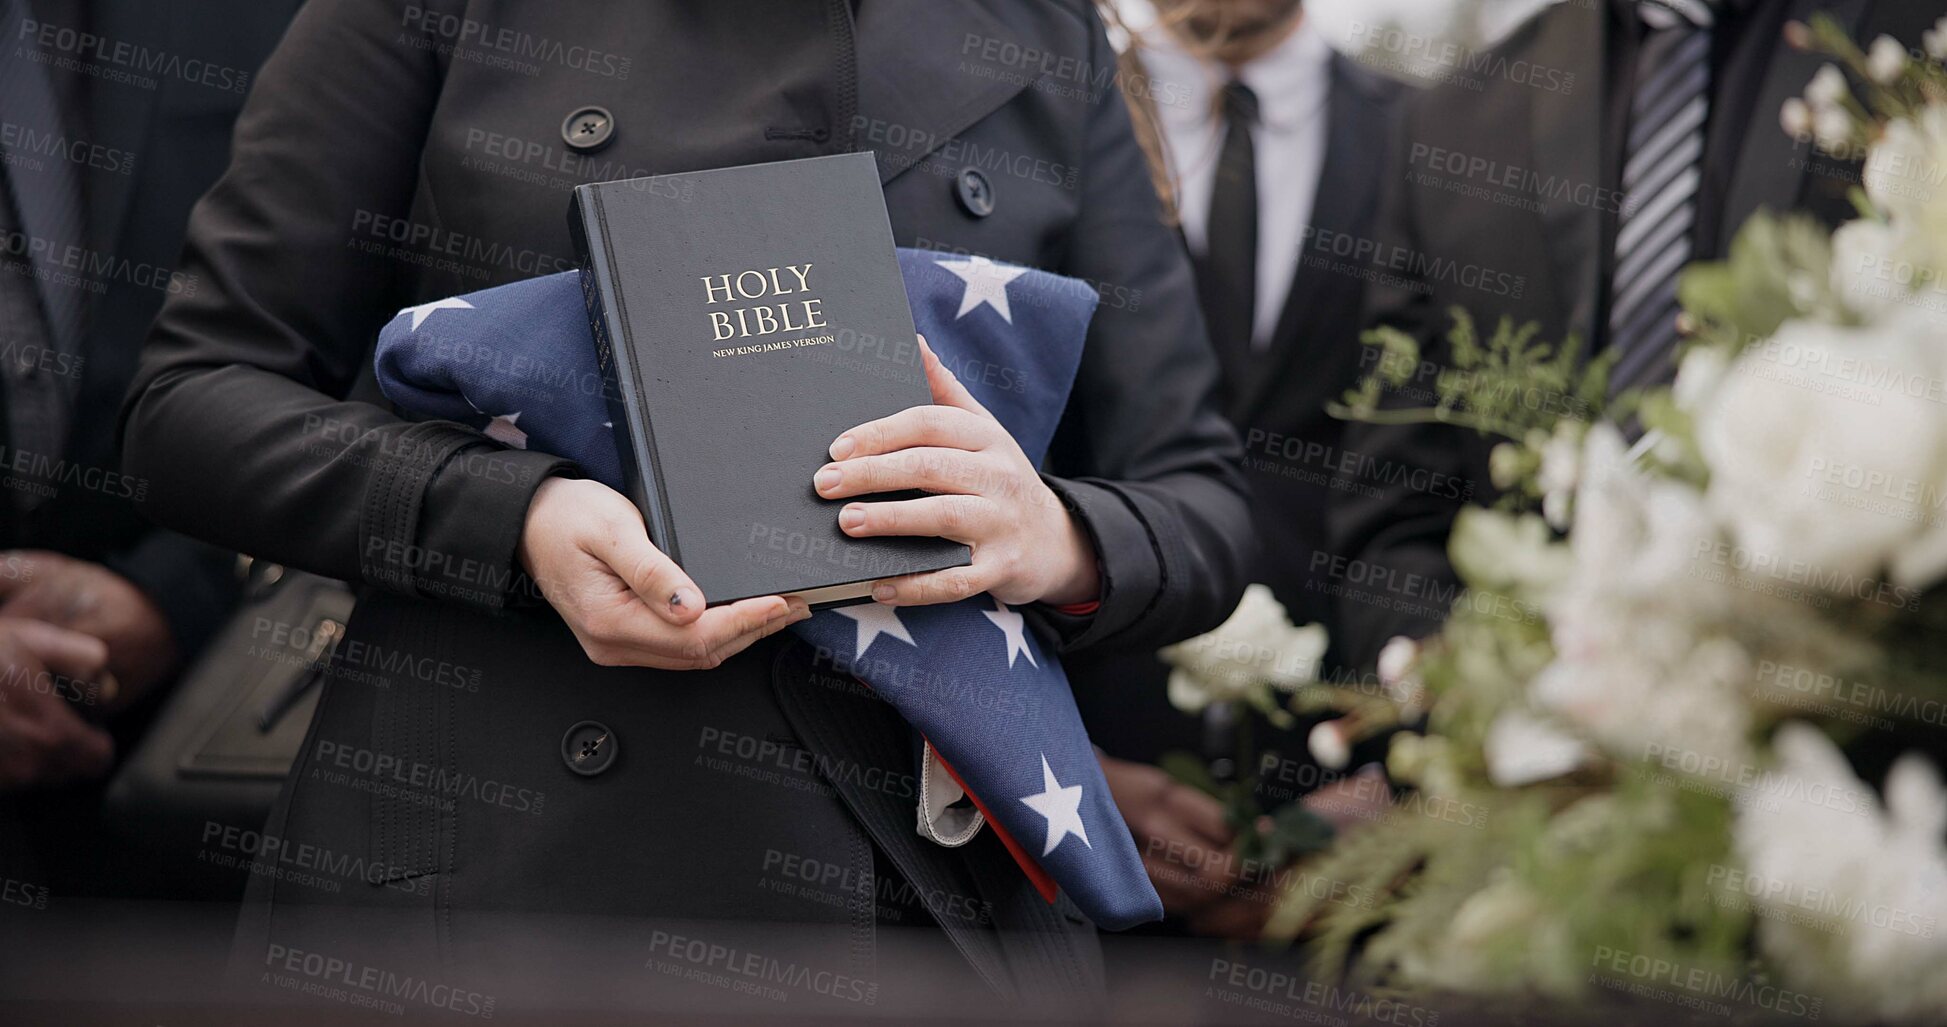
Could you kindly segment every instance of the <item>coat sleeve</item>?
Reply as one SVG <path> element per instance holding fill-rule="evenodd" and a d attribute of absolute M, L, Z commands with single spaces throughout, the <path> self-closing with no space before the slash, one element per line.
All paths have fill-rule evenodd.
<path fill-rule="evenodd" d="M 382 0 L 312 0 L 266 65 L 238 123 L 230 168 L 191 215 L 180 290 L 168 299 L 144 352 L 122 414 L 126 467 L 150 486 L 145 512 L 158 522 L 228 548 L 346 580 L 490 608 L 525 590 L 515 576 L 514 552 L 532 493 L 548 474 L 570 469 L 555 457 L 503 449 L 474 431 L 449 423 L 408 423 L 373 404 L 346 401 L 378 330 L 406 302 L 407 262 L 359 245 L 378 218 L 410 219 L 420 154 L 441 81 L 433 48 L 416 46 L 397 5 Z"/>
<path fill-rule="evenodd" d="M 1237 437 L 1216 406 L 1217 369 L 1198 308 L 1188 256 L 1164 217 L 1120 92 L 1110 83 L 1090 105 L 1082 163 L 1080 211 L 1062 272 L 1096 284 L 1104 298 L 1091 327 L 1074 390 L 1050 458 L 1050 484 L 1081 520 L 1096 546 L 1102 581 L 1100 606 L 1089 618 L 1055 625 L 1070 652 L 1106 641 L 1154 648 L 1212 628 L 1231 613 L 1244 587 L 1255 546 Z M 1114 56 L 1098 22 L 1091 25 L 1090 67 L 1113 67 Z"/>

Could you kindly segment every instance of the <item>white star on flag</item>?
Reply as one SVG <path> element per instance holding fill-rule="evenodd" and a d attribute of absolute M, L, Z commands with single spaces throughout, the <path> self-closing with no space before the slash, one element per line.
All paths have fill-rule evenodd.
<path fill-rule="evenodd" d="M 1043 856 L 1051 854 L 1061 841 L 1071 834 L 1080 838 L 1084 845 L 1091 848 L 1079 812 L 1083 789 L 1081 785 L 1063 787 L 1057 779 L 1043 753 L 1042 758 L 1044 785 L 1043 792 L 1022 798 L 1022 802 L 1048 820 L 1048 831 Z"/>
<path fill-rule="evenodd" d="M 896 608 L 874 602 L 836 608 L 832 612 L 856 621 L 856 639 L 854 659 L 862 658 L 876 637 L 883 634 L 917 647 L 916 643 L 906 627 L 898 618 Z"/>
<path fill-rule="evenodd" d="M 963 318 L 983 303 L 992 307 L 1007 323 L 1012 324 L 1011 311 L 1006 290 L 1007 285 L 1027 272 L 1026 268 L 999 265 L 984 257 L 975 256 L 967 260 L 941 260 L 935 262 L 950 271 L 966 283 L 965 291 L 955 319 Z"/>
<path fill-rule="evenodd" d="M 475 309 L 469 302 L 457 297 L 448 297 L 424 304 L 402 309 L 399 314 L 411 314 L 411 330 L 415 331 L 419 330 L 424 321 L 433 313 L 442 309 Z"/>
<path fill-rule="evenodd" d="M 522 413 L 518 411 L 511 414 L 497 416 L 490 421 L 483 431 L 486 436 L 509 447 L 523 450 L 527 448 L 527 434 L 516 425 Z"/>
<path fill-rule="evenodd" d="M 1024 616 L 1013 611 L 996 599 L 994 611 L 983 611 L 983 615 L 1003 631 L 1008 647 L 1007 657 L 1009 669 L 1013 668 L 1017 654 L 1025 656 L 1031 665 L 1039 667 L 1028 645 L 1025 630 L 1026 626 Z"/>

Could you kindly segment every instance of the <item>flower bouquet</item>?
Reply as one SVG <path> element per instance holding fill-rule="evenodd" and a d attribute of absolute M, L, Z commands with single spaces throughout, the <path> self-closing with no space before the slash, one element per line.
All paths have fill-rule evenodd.
<path fill-rule="evenodd" d="M 1441 420 L 1494 436 L 1495 505 L 1465 510 L 1450 536 L 1451 560 L 1470 594 L 1434 637 L 1390 646 L 1381 666 L 1386 713 L 1355 688 L 1362 727 L 1395 727 L 1386 768 L 1418 796 L 1419 810 L 1343 834 L 1307 861 L 1307 872 L 1378 896 L 1354 907 L 1293 890 L 1274 913 L 1270 936 L 1299 943 L 1315 972 L 1365 988 L 1586 998 L 1608 994 L 1734 1014 L 1922 1023 L 1947 1021 L 1947 802 L 1936 757 L 1947 720 L 1947 604 L 1929 591 L 1947 578 L 1947 56 L 1947 19 L 1917 55 L 1884 38 L 1862 52 L 1831 20 L 1790 30 L 1833 61 L 1780 120 L 1834 158 L 1864 159 L 1857 218 L 1833 232 L 1807 219 L 1761 214 L 1742 229 L 1725 261 L 1692 267 L 1681 285 L 1686 339 L 1675 385 L 1608 397 L 1608 364 L 1505 323 L 1486 334 L 1457 310 L 1449 362 L 1429 406 L 1406 411 L 1380 402 L 1420 365 L 1416 340 L 1382 328 L 1365 338 L 1383 357 L 1341 410 L 1348 418 Z M 1520 403 L 1537 388 L 1572 402 Z"/>

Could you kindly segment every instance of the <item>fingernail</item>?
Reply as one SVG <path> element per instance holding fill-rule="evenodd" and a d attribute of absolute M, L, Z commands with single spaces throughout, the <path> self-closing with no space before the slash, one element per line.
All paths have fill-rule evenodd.
<path fill-rule="evenodd" d="M 848 457 L 855 449 L 855 442 L 852 436 L 847 433 L 838 437 L 829 448 L 830 457 L 834 460 L 842 460 Z"/>
<path fill-rule="evenodd" d="M 858 504 L 851 504 L 842 509 L 839 518 L 839 523 L 842 529 L 849 531 L 861 528 L 866 520 L 865 512 L 862 506 Z"/>
<path fill-rule="evenodd" d="M 812 614 L 808 604 L 801 599 L 789 599 L 789 613 L 793 623 L 809 618 Z"/>
<path fill-rule="evenodd" d="M 829 491 L 837 487 L 843 474 L 835 467 L 828 466 L 818 471 L 814 476 L 814 484 L 817 490 L 823 492 Z"/>
<path fill-rule="evenodd" d="M 897 589 L 890 583 L 880 582 L 873 587 L 872 594 L 874 600 L 880 602 L 889 602 L 895 599 L 897 595 Z"/>
<path fill-rule="evenodd" d="M 681 588 L 672 594 L 669 600 L 669 605 L 675 610 L 683 610 L 700 606 L 700 601 L 696 594 L 689 588 Z"/>

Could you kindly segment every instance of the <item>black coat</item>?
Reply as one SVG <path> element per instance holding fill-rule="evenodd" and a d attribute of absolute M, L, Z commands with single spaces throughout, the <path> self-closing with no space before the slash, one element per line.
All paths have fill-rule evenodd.
<path fill-rule="evenodd" d="M 983 980 L 1002 993 L 1085 988 L 1096 978 L 1088 929 L 1069 904 L 1041 905 L 990 836 L 951 851 L 916 838 L 912 737 L 885 708 L 813 666 L 799 647 L 774 638 L 707 674 L 595 668 L 552 612 L 519 602 L 513 553 L 532 490 L 561 464 L 445 423 L 408 424 L 387 410 L 341 399 L 367 364 L 376 330 L 402 306 L 572 266 L 566 190 L 584 181 L 876 149 L 899 243 L 970 251 L 1085 278 L 1105 295 L 1047 471 L 1097 544 L 1105 593 L 1093 618 L 1038 612 L 1040 629 L 1067 651 L 1178 639 L 1218 623 L 1242 589 L 1251 538 L 1235 437 L 1219 413 L 1187 259 L 1163 222 L 1112 76 L 1113 58 L 1089 4 L 866 0 L 855 20 L 844 0 L 552 5 L 312 0 L 266 68 L 240 123 L 231 170 L 195 213 L 186 265 L 208 284 L 164 310 L 125 411 L 129 469 L 152 480 L 151 509 L 161 521 L 252 553 L 368 585 L 347 640 L 365 645 L 335 673 L 270 833 L 362 859 L 386 884 L 326 888 L 265 879 L 244 951 L 306 947 L 384 954 L 392 967 L 437 957 L 473 975 L 533 966 L 543 935 L 640 979 L 651 925 L 682 923 L 707 940 L 753 919 L 826 925 L 831 969 L 869 978 L 889 947 L 875 941 L 872 891 L 781 893 L 784 858 L 844 868 L 861 881 L 908 885 Z M 563 736 L 584 720 L 606 725 L 620 749 L 595 777 L 568 770 Z M 562 144 L 563 119 L 588 104 L 614 113 L 612 143 L 582 159 Z M 968 167 L 982 168 L 992 213 L 964 197 Z M 348 907 L 383 918 L 377 931 Z"/>
<path fill-rule="evenodd" d="M 1620 199 L 1618 91 L 1604 84 L 1601 56 L 1615 47 L 1612 2 L 1555 6 L 1520 28 L 1481 67 L 1535 68 L 1536 75 L 1500 77 L 1471 73 L 1409 99 L 1394 152 L 1377 238 L 1383 252 L 1402 254 L 1405 272 L 1384 275 L 1369 295 L 1368 322 L 1394 325 L 1417 335 L 1430 361 L 1443 361 L 1450 308 L 1463 306 L 1487 332 L 1504 316 L 1541 325 L 1541 338 L 1555 343 L 1574 333 L 1596 352 L 1606 343 L 1606 284 Z M 1424 636 L 1440 624 L 1458 587 L 1446 553 L 1448 531 L 1461 505 L 1492 499 L 1487 464 L 1490 442 L 1468 429 L 1355 425 L 1344 444 L 1393 482 L 1369 494 L 1340 492 L 1329 514 L 1333 551 L 1348 561 L 1333 569 L 1347 659 L 1368 668 L 1389 636 Z M 1721 92 L 1707 135 L 1700 192 L 1699 260 L 1720 256 L 1741 224 L 1760 208 L 1805 210 L 1833 224 L 1853 214 L 1846 191 L 1857 184 L 1856 172 L 1784 134 L 1777 119 L 1782 102 L 1802 93 L 1823 59 L 1783 45 L 1778 29 L 1822 9 L 1865 40 L 1884 32 L 1913 43 L 1938 14 L 1937 6 L 1893 0 L 1766 0 L 1729 44 L 1717 74 L 1738 86 L 1730 104 Z M 1501 181 L 1556 183 L 1527 189 L 1459 175 L 1423 175 L 1445 152 L 1503 169 Z"/>

